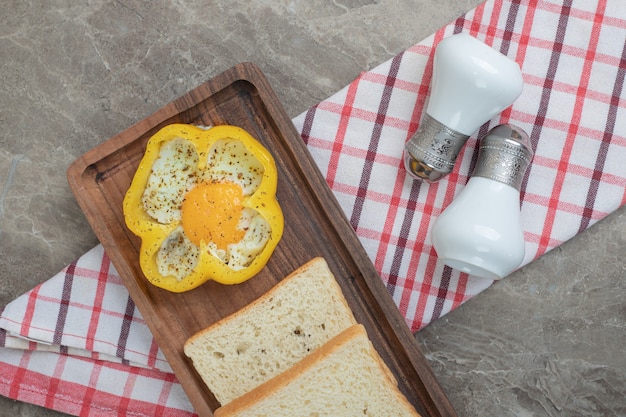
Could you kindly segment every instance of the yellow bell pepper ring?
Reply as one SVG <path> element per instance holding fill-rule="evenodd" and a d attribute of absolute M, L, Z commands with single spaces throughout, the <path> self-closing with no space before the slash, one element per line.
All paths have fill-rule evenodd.
<path fill-rule="evenodd" d="M 124 216 L 127 227 L 141 239 L 139 258 L 141 268 L 148 281 L 157 286 L 172 292 L 188 291 L 210 280 L 225 284 L 237 284 L 252 278 L 266 265 L 282 236 L 285 219 L 276 197 L 277 171 L 274 159 L 267 149 L 242 128 L 228 125 L 215 126 L 207 129 L 185 124 L 171 124 L 161 129 L 149 139 L 145 152 L 123 201 Z"/>

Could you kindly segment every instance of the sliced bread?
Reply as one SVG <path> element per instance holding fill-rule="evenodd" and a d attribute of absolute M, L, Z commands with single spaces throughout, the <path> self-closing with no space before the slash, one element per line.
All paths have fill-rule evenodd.
<path fill-rule="evenodd" d="M 329 340 L 356 322 L 339 286 L 324 259 L 319 257 L 313 259 L 285 278 L 269 291 L 251 304 L 190 337 L 184 345 L 184 352 L 192 361 L 195 368 L 222 406 L 289 368 Z"/>
<path fill-rule="evenodd" d="M 338 335 L 288 370 L 246 394 L 215 411 L 215 417 L 259 417 L 263 416 L 282 417 L 308 416 L 329 417 L 371 416 L 382 417 L 415 417 L 419 415 L 403 394 L 398 390 L 396 381 L 372 345 L 362 325 L 354 325 Z"/>

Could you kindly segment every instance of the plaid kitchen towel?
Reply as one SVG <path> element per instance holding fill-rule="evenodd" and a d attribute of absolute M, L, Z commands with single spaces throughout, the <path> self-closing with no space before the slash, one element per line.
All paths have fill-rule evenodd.
<path fill-rule="evenodd" d="M 622 1 L 489 1 L 387 62 L 363 74 L 341 91 L 296 118 L 294 122 L 410 327 L 415 331 L 455 308 L 490 285 L 492 281 L 468 276 L 444 266 L 437 258 L 430 239 L 430 231 L 435 219 L 461 190 L 469 178 L 477 157 L 477 140 L 497 124 L 510 123 L 521 127 L 529 134 L 535 154 L 523 184 L 521 213 L 526 244 L 525 265 L 584 230 L 626 202 L 626 95 L 623 90 L 626 67 L 626 8 Z M 434 185 L 412 180 L 405 174 L 402 158 L 404 144 L 416 131 L 428 98 L 434 48 L 442 38 L 465 31 L 518 62 L 523 74 L 524 90 L 514 104 L 481 128 L 468 141 L 458 158 L 453 173 Z"/>
<path fill-rule="evenodd" d="M 194 416 L 192 407 L 118 275 L 100 244 L 50 279 L 7 305 L 0 317 L 0 395 L 80 416 Z"/>
<path fill-rule="evenodd" d="M 626 94 L 623 90 L 626 70 L 626 9 L 620 0 L 487 1 L 416 45 L 364 74 L 340 91 L 293 120 L 411 329 L 416 331 L 490 286 L 493 281 L 469 277 L 439 263 L 430 241 L 431 224 L 466 184 L 476 158 L 477 139 L 499 122 L 517 124 L 529 133 L 536 154 L 523 183 L 521 211 L 527 250 L 523 265 L 550 251 L 626 203 Z M 80 416 L 156 415 L 186 416 L 194 412 L 103 250 L 99 245 L 43 284 L 7 305 L 0 316 L 0 394 Z M 459 32 L 468 32 L 521 64 L 525 86 L 517 102 L 477 131 L 465 146 L 452 173 L 437 184 L 416 183 L 406 176 L 401 158 L 404 144 L 416 131 L 428 97 L 434 47 L 443 38 Z"/>

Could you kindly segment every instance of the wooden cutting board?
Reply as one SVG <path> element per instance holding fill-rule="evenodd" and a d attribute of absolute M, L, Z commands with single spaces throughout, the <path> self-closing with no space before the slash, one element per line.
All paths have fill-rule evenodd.
<path fill-rule="evenodd" d="M 208 81 L 80 157 L 67 170 L 68 179 L 72 190 L 88 221 L 102 244 L 198 414 L 209 417 L 219 405 L 183 353 L 183 345 L 189 336 L 250 303 L 295 269 L 316 256 L 325 257 L 358 321 L 364 325 L 374 345 L 396 377 L 401 390 L 423 416 L 457 416 L 409 329 L 302 140 L 261 71 L 252 63 L 242 63 Z M 241 285 L 229 286 L 209 282 L 194 290 L 177 295 L 148 284 L 139 266 L 139 239 L 126 228 L 122 208 L 122 201 L 144 152 L 148 139 L 161 128 L 172 123 L 186 123 L 206 126 L 228 124 L 244 128 L 268 149 L 276 161 L 279 174 L 277 196 L 285 216 L 284 234 L 268 264 L 259 275 Z"/>

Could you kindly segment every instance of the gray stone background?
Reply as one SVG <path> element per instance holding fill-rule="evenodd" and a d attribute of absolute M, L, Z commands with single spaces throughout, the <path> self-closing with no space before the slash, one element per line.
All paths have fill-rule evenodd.
<path fill-rule="evenodd" d="M 346 85 L 360 73 L 386 61 L 478 4 L 479 0 L 311 0 L 211 1 L 143 0 L 5 0 L 0 3 L 0 306 L 45 280 L 98 243 L 68 188 L 64 171 L 75 158 L 237 62 L 254 61 L 263 70 L 292 118 Z M 415 336 L 460 416 L 626 416 L 626 262 L 626 212 L 624 208 L 422 330 Z M 0 416 L 57 416 L 62 414 L 1 397 Z"/>

